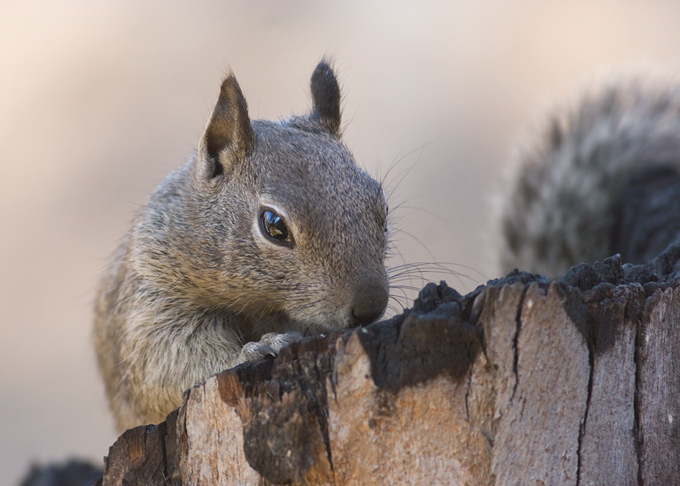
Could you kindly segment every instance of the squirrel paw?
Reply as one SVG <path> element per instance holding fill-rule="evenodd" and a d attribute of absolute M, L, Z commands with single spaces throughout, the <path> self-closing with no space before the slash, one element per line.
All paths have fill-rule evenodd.
<path fill-rule="evenodd" d="M 268 356 L 276 357 L 283 348 L 292 343 L 300 340 L 304 337 L 300 333 L 294 332 L 284 334 L 268 333 L 262 336 L 261 340 L 257 342 L 250 342 L 245 344 L 242 348 L 236 364 L 241 364 L 248 361 L 254 361 L 262 359 Z"/>

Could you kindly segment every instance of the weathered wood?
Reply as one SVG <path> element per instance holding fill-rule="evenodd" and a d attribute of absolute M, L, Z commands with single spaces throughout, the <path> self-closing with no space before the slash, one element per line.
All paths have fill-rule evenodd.
<path fill-rule="evenodd" d="M 500 409 L 495 437 L 492 470 L 499 484 L 517 484 L 517 471 L 523 471 L 522 479 L 533 484 L 575 484 L 578 474 L 579 427 L 586 411 L 589 370 L 587 343 L 582 331 L 583 323 L 572 321 L 565 308 L 575 305 L 556 283 L 544 289 L 533 283 L 527 290 L 518 310 L 519 314 L 513 346 L 515 381 L 514 389 L 505 409 Z"/>
<path fill-rule="evenodd" d="M 634 400 L 636 389 L 635 345 L 637 333 L 637 324 L 641 311 L 640 302 L 644 302 L 645 297 L 641 287 L 615 287 L 611 285 L 603 285 L 596 291 L 589 293 L 585 299 L 591 322 L 596 323 L 592 329 L 592 365 L 588 411 L 583 427 L 580 457 L 580 484 L 616 484 L 621 486 L 638 484 L 638 462 L 636 449 Z"/>
<path fill-rule="evenodd" d="M 370 358 L 362 345 L 359 331 L 337 345 L 334 394 L 330 396 L 328 405 L 334 479 L 336 484 L 365 484 L 370 477 L 372 484 L 400 484 L 407 480 L 412 484 L 429 484 L 472 483 L 488 463 L 486 441 L 480 429 L 469 427 L 466 401 L 471 367 L 443 369 L 417 384 L 402 385 L 410 380 L 411 371 L 422 361 L 422 369 L 433 372 L 437 367 L 437 357 L 427 356 L 425 350 L 419 350 L 408 356 L 410 350 L 402 348 L 409 366 L 388 368 L 385 372 L 394 376 L 377 381 L 392 381 L 390 390 L 377 386 Z M 478 351 L 476 337 L 456 335 L 456 323 L 444 318 L 422 319 L 411 314 L 403 322 L 396 342 L 392 343 L 395 348 L 415 340 L 409 332 L 423 326 L 440 339 L 432 343 L 434 353 L 452 352 L 466 355 L 467 365 L 471 364 L 470 358 Z"/>
<path fill-rule="evenodd" d="M 640 452 L 640 479 L 643 484 L 680 484 L 680 287 L 663 289 L 657 289 L 647 301 L 644 317 L 641 322 L 640 341 L 638 345 L 638 391 L 636 399 L 636 406 L 638 417 L 638 437 Z"/>
<path fill-rule="evenodd" d="M 277 359 L 253 363 L 220 373 L 185 394 L 184 405 L 161 425 L 135 428 L 123 434 L 110 451 L 102 484 L 240 485 L 283 484 L 438 484 L 501 485 L 680 484 L 680 282 L 673 272 L 680 250 L 674 247 L 647 266 L 622 266 L 617 259 L 573 269 L 562 280 L 550 283 L 541 277 L 517 273 L 491 283 L 464 297 L 444 285 L 427 285 L 411 311 L 390 320 L 340 335 L 309 338 L 286 349 Z"/>

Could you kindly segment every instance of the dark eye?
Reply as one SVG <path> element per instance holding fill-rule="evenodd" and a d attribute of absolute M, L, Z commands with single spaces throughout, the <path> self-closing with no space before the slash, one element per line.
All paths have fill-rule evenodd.
<path fill-rule="evenodd" d="M 286 225 L 280 215 L 270 209 L 263 209 L 260 214 L 260 226 L 263 234 L 276 243 L 290 246 L 291 242 L 290 234 Z"/>

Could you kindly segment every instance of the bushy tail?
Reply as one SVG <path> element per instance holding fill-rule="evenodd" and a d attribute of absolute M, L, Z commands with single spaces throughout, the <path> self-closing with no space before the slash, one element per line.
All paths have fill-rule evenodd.
<path fill-rule="evenodd" d="M 519 268 L 552 277 L 559 276 L 571 266 L 583 262 L 592 263 L 619 252 L 624 262 L 643 263 L 654 257 L 680 234 L 680 84 L 654 81 L 638 76 L 624 76 L 610 80 L 598 89 L 582 96 L 568 108 L 557 110 L 545 120 L 544 124 L 515 154 L 515 178 L 502 209 L 502 245 L 501 264 L 504 271 Z"/>

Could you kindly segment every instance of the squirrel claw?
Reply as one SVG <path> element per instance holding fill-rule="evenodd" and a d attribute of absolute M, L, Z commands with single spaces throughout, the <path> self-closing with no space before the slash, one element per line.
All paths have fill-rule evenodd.
<path fill-rule="evenodd" d="M 268 333 L 263 335 L 260 342 L 266 344 L 278 354 L 281 350 L 290 344 L 294 342 L 300 341 L 303 337 L 300 333 L 294 332 L 282 334 L 274 333 Z"/>
<path fill-rule="evenodd" d="M 300 340 L 304 337 L 300 333 L 294 332 L 284 334 L 268 333 L 262 336 L 261 341 L 246 343 L 243 347 L 239 356 L 236 364 L 241 364 L 245 362 L 261 360 L 269 356 L 275 358 L 281 350 L 290 344 Z"/>

